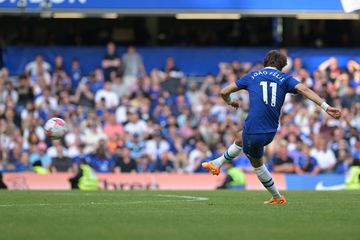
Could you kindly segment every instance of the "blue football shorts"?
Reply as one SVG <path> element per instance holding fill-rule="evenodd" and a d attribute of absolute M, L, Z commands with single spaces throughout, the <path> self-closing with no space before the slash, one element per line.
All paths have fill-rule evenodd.
<path fill-rule="evenodd" d="M 248 134 L 244 128 L 242 135 L 243 146 L 243 150 L 245 154 L 254 158 L 260 159 L 264 154 L 264 147 L 273 141 L 273 140 L 275 136 L 276 132 L 269 133 L 253 134 Z"/>

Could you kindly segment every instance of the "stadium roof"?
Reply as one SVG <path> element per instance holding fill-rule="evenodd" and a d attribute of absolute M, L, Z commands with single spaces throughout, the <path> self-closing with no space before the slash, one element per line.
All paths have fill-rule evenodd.
<path fill-rule="evenodd" d="M 241 16 L 284 16 L 313 19 L 315 18 L 326 19 L 359 19 L 359 15 L 354 13 L 349 13 L 360 9 L 360 1 L 356 0 L 294 0 L 290 1 L 286 0 L 272 0 L 270 5 L 268 0 L 254 0 L 250 1 L 242 0 L 183 0 L 179 1 L 157 0 L 133 0 L 129 1 L 107 0 L 106 1 L 100 0 L 0 0 L 0 12 L 12 14 L 36 14 L 41 13 L 45 17 L 55 17 L 54 13 L 72 13 L 67 15 L 63 15 L 64 18 L 95 17 L 115 18 L 121 15 L 162 15 L 169 16 L 177 14 L 193 14 L 186 16 L 187 15 L 178 16 L 179 19 L 183 18 L 220 19 L 237 19 Z M 112 15 L 102 15 L 105 13 L 112 13 Z"/>

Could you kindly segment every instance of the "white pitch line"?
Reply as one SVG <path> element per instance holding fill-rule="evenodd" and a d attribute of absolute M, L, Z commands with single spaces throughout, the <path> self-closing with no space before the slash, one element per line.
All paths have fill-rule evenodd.
<path fill-rule="evenodd" d="M 192 196 L 176 195 L 168 195 L 158 194 L 157 196 L 163 197 L 176 198 L 184 199 L 184 201 L 206 201 L 210 199 L 207 197 L 200 197 Z"/>
<path fill-rule="evenodd" d="M 35 204 L 27 203 L 20 203 L 18 204 L 0 204 L 0 207 L 11 207 L 20 206 L 31 207 L 35 206 L 33 207 L 40 206 L 49 206 L 52 204 L 42 203 L 33 203 Z"/>
<path fill-rule="evenodd" d="M 142 200 L 136 201 L 129 201 L 123 202 L 125 201 L 113 202 L 98 202 L 78 203 L 80 204 L 74 203 L 57 203 L 53 204 L 47 203 L 29 203 L 9 204 L 0 204 L 0 207 L 32 207 L 53 206 L 71 206 L 76 205 L 81 206 L 102 205 L 122 205 L 135 204 L 156 203 L 162 203 L 180 201 L 185 202 L 202 201 L 206 201 L 210 199 L 207 197 L 186 196 L 182 195 L 171 195 L 160 194 L 156 195 L 156 196 L 168 198 L 176 198 L 171 200 L 170 199 L 164 200 L 158 200 L 140 201 Z M 150 196 L 152 195 L 147 195 Z"/>

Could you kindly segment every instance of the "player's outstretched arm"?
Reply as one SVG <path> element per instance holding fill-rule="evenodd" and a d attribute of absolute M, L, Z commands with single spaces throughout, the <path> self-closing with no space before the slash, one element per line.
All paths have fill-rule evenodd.
<path fill-rule="evenodd" d="M 295 86 L 295 90 L 299 93 L 301 94 L 315 103 L 319 106 L 331 116 L 337 119 L 341 117 L 341 111 L 340 109 L 329 106 L 323 99 L 305 85 L 301 83 L 300 83 Z"/>
<path fill-rule="evenodd" d="M 239 106 L 239 105 L 238 101 L 231 100 L 230 95 L 231 93 L 236 92 L 239 90 L 240 90 L 236 84 L 235 83 L 231 83 L 220 91 L 220 94 L 223 100 L 229 105 L 237 109 Z"/>

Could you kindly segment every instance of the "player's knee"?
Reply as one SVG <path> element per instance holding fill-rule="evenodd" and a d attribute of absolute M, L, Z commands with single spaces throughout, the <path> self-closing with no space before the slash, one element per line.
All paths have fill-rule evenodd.
<path fill-rule="evenodd" d="M 250 159 L 251 165 L 255 168 L 261 167 L 263 164 L 263 163 L 261 159 L 256 159 L 251 157 Z"/>
<path fill-rule="evenodd" d="M 240 147 L 242 147 L 242 140 L 240 139 L 241 140 L 236 139 L 235 142 L 236 145 Z"/>
<path fill-rule="evenodd" d="M 242 145 L 242 132 L 241 130 L 240 134 L 237 135 L 235 139 L 235 144 L 238 146 L 242 147 L 243 143 Z"/>

